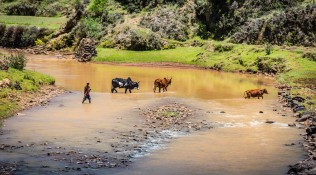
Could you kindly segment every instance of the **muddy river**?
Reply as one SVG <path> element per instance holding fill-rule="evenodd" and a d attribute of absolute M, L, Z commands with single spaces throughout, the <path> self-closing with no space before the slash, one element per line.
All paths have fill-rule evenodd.
<path fill-rule="evenodd" d="M 224 73 L 186 68 L 161 68 L 138 66 L 126 66 L 85 63 L 78 63 L 71 60 L 56 59 L 52 56 L 34 56 L 28 61 L 27 69 L 33 70 L 48 74 L 56 78 L 56 84 L 65 88 L 71 92 L 55 98 L 46 106 L 23 111 L 21 115 L 15 116 L 5 121 L 0 138 L 0 143 L 15 146 L 10 149 L 0 150 L 0 162 L 16 165 L 17 174 L 90 174 L 103 175 L 108 174 L 123 175 L 128 174 L 135 175 L 148 174 L 159 175 L 163 174 L 174 175 L 192 174 L 197 175 L 255 175 L 273 175 L 286 174 L 289 165 L 301 160 L 303 153 L 298 143 L 302 130 L 287 126 L 295 120 L 280 109 L 277 100 L 277 91 L 273 86 L 274 81 L 266 78 L 255 76 Z M 122 142 L 119 138 L 124 133 L 136 133 L 144 129 L 144 123 L 143 110 L 165 104 L 176 104 L 190 106 L 194 111 L 194 117 L 189 120 L 207 122 L 213 124 L 211 129 L 192 132 L 179 132 L 163 131 L 164 136 L 150 139 L 142 149 L 127 156 L 129 164 L 124 167 L 103 167 L 83 166 L 88 161 L 98 164 L 98 155 L 111 154 L 113 159 L 119 157 L 124 151 L 112 151 L 116 142 Z M 118 89 L 118 93 L 111 94 L 111 79 L 116 77 L 130 78 L 140 82 L 140 89 L 126 94 L 123 89 Z M 167 92 L 159 94 L 152 91 L 154 78 L 172 76 L 172 83 Z M 244 90 L 253 88 L 268 88 L 269 94 L 265 94 L 264 99 L 243 99 Z M 90 82 L 92 90 L 92 103 L 81 104 L 83 88 L 86 82 Z M 86 158 L 83 163 L 79 161 L 78 155 Z M 274 124 L 266 124 L 266 120 L 273 120 Z M 75 153 L 74 157 L 66 157 Z M 97 157 L 91 161 L 91 156 Z"/>

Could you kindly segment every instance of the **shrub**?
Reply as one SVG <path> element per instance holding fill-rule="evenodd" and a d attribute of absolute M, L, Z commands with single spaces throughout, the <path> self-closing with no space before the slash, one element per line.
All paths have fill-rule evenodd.
<path fill-rule="evenodd" d="M 116 46 L 116 42 L 114 41 L 115 40 L 110 38 L 102 41 L 101 42 L 100 46 L 104 48 L 114 48 Z"/>
<path fill-rule="evenodd" d="M 128 50 L 134 50 L 138 51 L 149 50 L 156 50 L 154 49 L 160 50 L 162 47 L 162 43 L 161 39 L 159 35 L 149 30 L 139 29 L 138 28 L 134 29 L 129 29 L 128 27 L 127 31 L 120 32 L 117 36 L 117 44 L 122 47 Z"/>
<path fill-rule="evenodd" d="M 74 39 L 72 35 L 68 34 L 63 34 L 59 36 L 58 37 L 51 40 L 46 44 L 46 48 L 49 50 L 61 50 L 61 49 L 69 47 L 73 45 Z"/>
<path fill-rule="evenodd" d="M 37 6 L 36 5 L 31 3 L 27 1 L 17 1 L 7 5 L 5 8 L 6 14 L 9 15 L 13 15 L 30 16 L 35 16 L 36 10 L 37 10 Z"/>
<path fill-rule="evenodd" d="M 6 25 L 1 23 L 0 24 L 0 42 L 1 40 L 1 36 L 4 36 L 6 29 Z"/>
<path fill-rule="evenodd" d="M 316 61 L 316 52 L 306 52 L 308 53 L 304 53 L 303 58 L 306 58 L 310 60 L 311 61 Z"/>
<path fill-rule="evenodd" d="M 255 63 L 258 68 L 258 71 L 265 72 L 263 73 L 275 74 L 286 71 L 286 63 L 285 65 L 286 60 L 284 58 L 280 58 L 262 57 L 258 57 Z"/>
<path fill-rule="evenodd" d="M 12 37 L 14 32 L 14 28 L 16 27 L 13 26 L 9 26 L 11 27 L 7 27 L 5 31 L 3 36 L 2 37 L 1 41 L 1 45 L 5 47 L 13 47 L 14 43 L 14 41 Z"/>
<path fill-rule="evenodd" d="M 7 27 L 3 25 L 0 24 L 0 46 L 8 47 L 21 48 L 27 47 L 35 45 L 35 41 L 38 39 L 44 38 L 46 36 L 52 33 L 52 30 L 46 29 L 42 29 L 35 27 L 17 26 L 13 26 Z"/>
<path fill-rule="evenodd" d="M 46 44 L 41 40 L 41 39 L 37 39 L 35 42 L 36 47 L 37 46 Z"/>
<path fill-rule="evenodd" d="M 23 53 L 19 52 L 15 54 L 12 54 L 12 53 L 8 56 L 4 58 L 8 61 L 8 63 L 9 67 L 14 68 L 19 70 L 23 70 L 26 65 L 27 62 L 27 58 L 25 57 Z"/>
<path fill-rule="evenodd" d="M 266 55 L 270 55 L 273 48 L 271 44 L 269 43 L 268 43 L 265 45 L 265 49 Z"/>
<path fill-rule="evenodd" d="M 104 10 L 105 7 L 107 6 L 108 0 L 92 0 L 92 1 L 89 6 L 88 9 L 88 11 L 94 13 L 93 16 L 102 16 L 102 14 Z"/>
<path fill-rule="evenodd" d="M 102 25 L 101 25 L 99 20 L 97 19 L 95 19 L 88 17 L 89 18 L 85 18 L 84 21 L 86 33 L 86 36 L 89 38 L 93 38 L 99 40 L 103 33 L 102 30 Z"/>
<path fill-rule="evenodd" d="M 151 29 L 153 32 L 157 33 L 164 38 L 172 39 L 180 41 L 184 41 L 188 39 L 189 37 L 189 32 L 188 34 L 189 26 L 189 22 L 187 18 L 183 15 L 180 15 L 179 9 L 167 7 L 169 8 L 160 8 L 156 11 L 151 14 L 149 14 L 142 18 L 140 24 L 145 27 Z"/>
<path fill-rule="evenodd" d="M 226 45 L 218 44 L 214 46 L 214 51 L 221 52 L 225 52 L 230 51 L 235 47 L 232 45 Z"/>

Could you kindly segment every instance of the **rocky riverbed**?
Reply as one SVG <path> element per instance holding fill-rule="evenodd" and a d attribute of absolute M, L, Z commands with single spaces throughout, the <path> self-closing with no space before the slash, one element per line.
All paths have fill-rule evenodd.
<path fill-rule="evenodd" d="M 45 159 L 63 164 L 65 166 L 58 168 L 53 168 L 48 164 L 41 165 L 40 169 L 48 169 L 52 172 L 58 173 L 67 172 L 84 172 L 88 169 L 110 168 L 119 167 L 125 167 L 131 164 L 135 158 L 146 155 L 155 149 L 160 148 L 172 139 L 177 137 L 186 135 L 198 131 L 212 129 L 212 123 L 196 120 L 197 109 L 178 103 L 171 102 L 168 104 L 161 105 L 157 107 L 137 108 L 139 112 L 139 119 L 143 121 L 141 125 L 134 125 L 132 130 L 115 130 L 115 136 L 110 142 L 97 138 L 94 139 L 96 144 L 105 144 L 104 147 L 110 146 L 110 151 L 90 150 L 84 150 L 79 147 L 64 147 L 50 141 L 46 141 L 42 143 L 29 143 L 26 141 L 19 141 L 15 144 L 0 144 L 0 150 L 7 152 L 26 152 L 36 150 L 40 150 L 40 153 L 36 156 L 41 159 Z M 0 162 L 0 174 L 15 174 L 15 172 L 19 172 L 23 166 L 23 162 L 10 163 L 6 162 Z"/>
<path fill-rule="evenodd" d="M 291 94 L 292 87 L 285 85 L 278 86 L 279 90 L 278 95 L 283 109 L 289 111 L 296 118 L 295 122 L 298 124 L 289 124 L 289 126 L 294 126 L 298 125 L 298 129 L 306 129 L 301 135 L 304 141 L 301 145 L 307 154 L 306 159 L 299 162 L 294 165 L 290 165 L 290 170 L 289 168 L 288 174 L 297 175 L 309 175 L 316 174 L 316 142 L 315 138 L 316 134 L 316 116 L 315 107 L 310 97 L 304 98 L 298 94 Z"/>

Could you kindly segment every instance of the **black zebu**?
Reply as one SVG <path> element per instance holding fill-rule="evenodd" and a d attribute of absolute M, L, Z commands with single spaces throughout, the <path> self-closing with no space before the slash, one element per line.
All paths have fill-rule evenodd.
<path fill-rule="evenodd" d="M 125 92 L 126 94 L 127 90 L 129 90 L 130 94 L 132 89 L 139 89 L 139 82 L 133 82 L 130 78 L 126 79 L 120 78 L 116 78 L 112 79 L 112 85 L 111 92 L 113 93 L 114 91 L 117 92 L 116 88 L 125 88 Z"/>

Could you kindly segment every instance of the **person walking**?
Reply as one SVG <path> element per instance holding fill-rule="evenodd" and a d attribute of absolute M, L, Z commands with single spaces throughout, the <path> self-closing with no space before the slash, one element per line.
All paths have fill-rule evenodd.
<path fill-rule="evenodd" d="M 89 101 L 89 103 L 91 103 L 91 99 L 90 94 L 91 89 L 89 84 L 88 82 L 84 88 L 84 95 L 82 103 L 84 103 L 87 98 Z"/>

